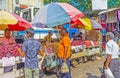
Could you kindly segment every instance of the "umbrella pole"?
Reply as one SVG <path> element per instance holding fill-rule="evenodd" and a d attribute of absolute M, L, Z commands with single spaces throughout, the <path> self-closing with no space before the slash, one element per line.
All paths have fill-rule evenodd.
<path fill-rule="evenodd" d="M 58 34 L 59 38 L 58 38 L 60 42 L 60 31 L 58 29 Z"/>
<path fill-rule="evenodd" d="M 70 34 L 70 29 L 71 25 L 69 21 L 69 23 L 68 34 L 69 36 Z"/>

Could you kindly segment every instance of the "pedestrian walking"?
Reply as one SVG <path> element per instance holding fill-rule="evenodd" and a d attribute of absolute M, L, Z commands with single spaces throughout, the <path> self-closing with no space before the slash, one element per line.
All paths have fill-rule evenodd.
<path fill-rule="evenodd" d="M 71 74 L 70 65 L 70 54 L 71 56 L 70 48 L 71 44 L 70 46 L 71 42 L 70 44 L 70 39 L 68 35 L 68 33 L 66 29 L 62 29 L 60 32 L 60 33 L 62 37 L 59 43 L 58 50 L 58 54 L 60 65 L 61 68 L 63 66 L 61 65 L 65 62 L 67 65 L 69 69 L 69 72 L 67 73 L 62 73 L 61 78 L 71 78 Z"/>
<path fill-rule="evenodd" d="M 120 65 L 118 60 L 119 56 L 119 48 L 117 44 L 114 40 L 114 34 L 110 32 L 109 31 L 106 35 L 106 42 L 107 40 L 106 47 L 106 60 L 104 64 L 104 69 L 108 69 L 108 67 L 109 67 L 115 78 L 120 78 Z"/>
<path fill-rule="evenodd" d="M 26 30 L 26 32 L 28 35 L 28 39 L 24 42 L 22 48 L 22 52 L 20 49 L 18 50 L 21 56 L 22 54 L 22 56 L 25 55 L 25 78 L 39 78 L 39 74 L 38 61 L 37 55 L 39 54 L 42 55 L 43 53 L 42 54 L 40 43 L 33 38 L 34 36 L 34 29 L 32 28 L 30 28 Z"/>

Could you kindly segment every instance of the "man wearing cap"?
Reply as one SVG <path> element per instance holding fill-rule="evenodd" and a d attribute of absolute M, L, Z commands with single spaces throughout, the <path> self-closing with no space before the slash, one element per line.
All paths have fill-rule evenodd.
<path fill-rule="evenodd" d="M 49 41 L 49 42 L 53 41 L 52 37 L 53 33 L 54 32 L 50 31 L 47 33 L 49 34 L 44 37 L 44 42 Z"/>
<path fill-rule="evenodd" d="M 108 67 L 112 70 L 111 71 L 113 74 L 115 78 L 120 78 L 120 69 L 119 71 L 120 67 L 119 65 L 120 65 L 118 60 L 119 56 L 119 48 L 117 44 L 114 40 L 114 34 L 112 32 L 108 32 L 106 35 L 106 42 L 107 40 L 106 47 L 106 60 L 104 64 L 104 69 L 107 69 Z"/>
<path fill-rule="evenodd" d="M 19 48 L 18 50 L 21 56 L 24 56 L 25 54 L 25 78 L 39 78 L 39 74 L 38 61 L 37 55 L 40 54 L 42 54 L 40 43 L 33 38 L 34 34 L 34 29 L 32 28 L 30 28 L 26 30 L 26 32 L 28 35 L 28 39 L 24 42 L 22 48 L 22 52 Z"/>

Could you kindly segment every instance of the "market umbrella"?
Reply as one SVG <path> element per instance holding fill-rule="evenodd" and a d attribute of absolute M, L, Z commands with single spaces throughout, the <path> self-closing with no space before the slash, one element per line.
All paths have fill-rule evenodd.
<path fill-rule="evenodd" d="M 10 13 L 6 11 L 0 11 L 0 27 L 2 25 L 15 24 L 18 22 L 16 18 Z"/>
<path fill-rule="evenodd" d="M 49 27 L 53 27 L 67 23 L 69 23 L 72 19 L 72 21 L 76 21 L 79 17 L 83 17 L 85 15 L 83 13 L 71 5 L 67 3 L 52 3 L 50 4 L 49 4 L 45 6 L 44 6 L 41 8 L 40 9 L 35 16 L 32 23 L 34 27 L 35 26 L 39 27 L 43 26 L 42 27 L 46 26 Z"/>
<path fill-rule="evenodd" d="M 102 29 L 102 27 L 97 21 L 87 18 L 80 18 L 76 21 L 71 23 L 76 24 L 70 27 L 75 28 L 83 28 L 87 30 L 92 30 L 93 29 L 97 30 Z"/>
<path fill-rule="evenodd" d="M 12 16 L 11 19 L 15 19 L 17 22 L 16 23 L 4 23 L 5 22 L 8 21 L 7 20 L 7 18 L 6 17 L 6 21 L 3 19 L 4 20 L 1 19 L 2 22 L 3 20 L 3 23 L 1 25 L 0 23 L 0 30 L 6 30 L 4 29 L 8 28 L 12 31 L 21 31 L 31 27 L 33 26 L 28 22 L 19 16 L 15 14 L 9 13 L 8 14 Z M 5 15 L 5 14 L 4 13 L 4 15 Z M 9 18 L 8 20 L 9 21 Z"/>
<path fill-rule="evenodd" d="M 92 30 L 92 26 L 91 22 L 89 18 L 80 18 L 76 21 L 71 23 L 76 25 L 72 25 L 71 28 L 82 28 L 88 30 Z"/>
<path fill-rule="evenodd" d="M 92 24 L 92 28 L 98 30 L 102 29 L 102 27 L 97 21 L 90 19 L 92 20 L 90 20 Z"/>

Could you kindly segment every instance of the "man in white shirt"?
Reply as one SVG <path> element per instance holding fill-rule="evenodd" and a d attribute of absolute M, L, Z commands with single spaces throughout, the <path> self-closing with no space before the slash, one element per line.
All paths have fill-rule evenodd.
<path fill-rule="evenodd" d="M 120 72 L 119 67 L 120 69 L 120 63 L 118 62 L 119 54 L 119 47 L 115 41 L 114 40 L 114 34 L 112 32 L 108 32 L 106 35 L 106 42 L 107 40 L 106 47 L 106 60 L 104 65 L 104 69 L 107 69 L 109 67 L 111 70 L 115 78 L 120 78 Z"/>

